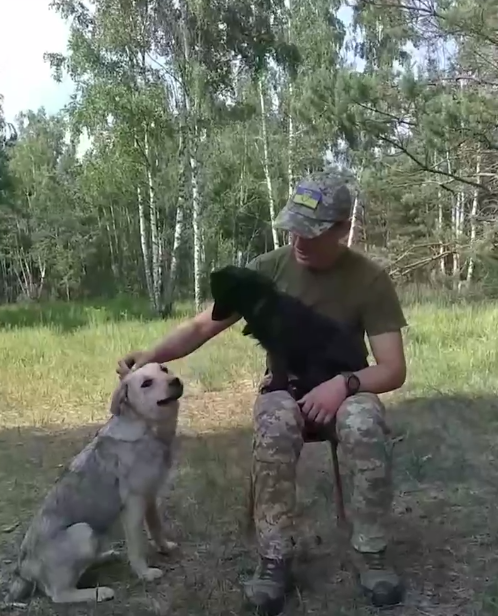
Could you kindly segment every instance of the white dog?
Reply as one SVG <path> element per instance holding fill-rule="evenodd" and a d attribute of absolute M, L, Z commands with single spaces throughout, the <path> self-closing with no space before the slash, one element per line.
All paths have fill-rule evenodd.
<path fill-rule="evenodd" d="M 110 409 L 112 416 L 95 437 L 73 460 L 69 467 L 48 494 L 33 520 L 22 542 L 14 579 L 6 601 L 19 601 L 37 587 L 56 603 L 102 601 L 114 598 L 114 591 L 107 587 L 76 589 L 77 581 L 89 566 L 115 555 L 112 551 L 102 552 L 103 539 L 115 520 L 122 518 L 130 567 L 139 578 L 149 581 L 159 578 L 163 573 L 161 569 L 148 567 L 146 560 L 147 543 L 143 530 L 145 520 L 154 544 L 160 552 L 167 553 L 177 545 L 165 538 L 156 503 L 158 491 L 170 468 L 172 448 L 176 433 L 179 404 L 183 391 L 183 383 L 163 366 L 153 362 L 125 375 L 113 394 Z"/>

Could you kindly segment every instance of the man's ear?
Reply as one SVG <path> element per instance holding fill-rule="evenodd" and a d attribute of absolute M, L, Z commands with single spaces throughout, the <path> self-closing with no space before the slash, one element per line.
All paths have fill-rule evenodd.
<path fill-rule="evenodd" d="M 128 399 L 128 383 L 120 382 L 113 393 L 111 400 L 110 409 L 110 413 L 114 416 L 119 416 L 123 414 L 124 408 L 123 408 L 126 403 Z"/>
<path fill-rule="evenodd" d="M 342 239 L 346 237 L 349 233 L 351 226 L 352 222 L 351 219 L 349 219 L 336 224 L 336 231 L 338 236 Z"/>

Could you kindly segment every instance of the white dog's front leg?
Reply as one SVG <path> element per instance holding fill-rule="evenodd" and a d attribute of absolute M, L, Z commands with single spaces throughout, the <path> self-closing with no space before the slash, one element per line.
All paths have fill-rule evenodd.
<path fill-rule="evenodd" d="M 163 575 L 162 570 L 157 568 L 151 568 L 147 566 L 146 557 L 146 543 L 144 533 L 144 519 L 146 508 L 146 502 L 144 498 L 136 495 L 131 495 L 127 500 L 122 516 L 126 539 L 129 562 L 132 569 L 138 577 L 147 581 L 151 581 L 157 579 Z"/>
<path fill-rule="evenodd" d="M 175 542 L 171 541 L 166 537 L 157 507 L 156 499 L 151 497 L 147 504 L 145 516 L 146 516 L 146 522 L 151 538 L 154 543 L 157 550 L 160 554 L 168 554 L 177 548 L 178 546 Z"/>

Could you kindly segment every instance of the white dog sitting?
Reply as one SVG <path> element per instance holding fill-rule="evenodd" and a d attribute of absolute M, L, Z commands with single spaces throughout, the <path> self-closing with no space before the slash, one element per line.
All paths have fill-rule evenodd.
<path fill-rule="evenodd" d="M 110 409 L 112 416 L 95 437 L 73 460 L 69 467 L 48 494 L 33 520 L 22 542 L 14 579 L 6 602 L 19 601 L 37 587 L 56 603 L 100 601 L 114 598 L 114 591 L 107 587 L 79 589 L 75 588 L 81 576 L 90 565 L 107 560 L 115 552 L 102 552 L 103 539 L 115 520 L 122 517 L 130 566 L 139 578 L 150 582 L 163 574 L 161 569 L 148 567 L 146 560 L 147 543 L 143 532 L 144 520 L 159 552 L 167 553 L 177 545 L 165 538 L 156 503 L 158 491 L 170 468 L 172 447 L 176 434 L 180 398 L 183 394 L 183 383 L 163 366 L 153 363 L 128 373 L 114 391 Z"/>

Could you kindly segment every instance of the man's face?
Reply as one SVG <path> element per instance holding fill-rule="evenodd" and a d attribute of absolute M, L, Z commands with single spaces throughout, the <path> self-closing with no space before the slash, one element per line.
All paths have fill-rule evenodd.
<path fill-rule="evenodd" d="M 291 243 L 296 260 L 302 265 L 314 269 L 326 269 L 332 265 L 341 249 L 340 241 L 346 234 L 349 230 L 350 222 L 346 221 L 341 223 L 337 223 L 331 228 L 315 238 L 305 238 L 293 233 L 291 235 Z"/>

